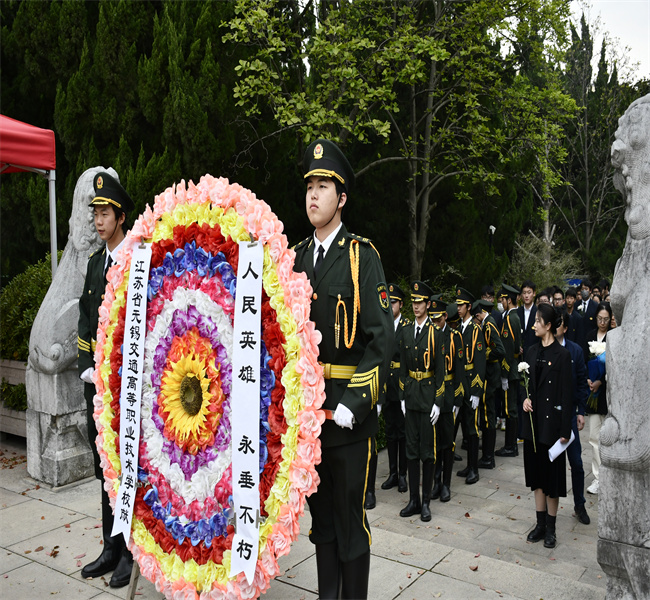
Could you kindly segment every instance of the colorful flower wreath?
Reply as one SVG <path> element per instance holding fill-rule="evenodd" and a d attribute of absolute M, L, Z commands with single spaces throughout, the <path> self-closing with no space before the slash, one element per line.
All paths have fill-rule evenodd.
<path fill-rule="evenodd" d="M 100 316 L 96 355 L 94 414 L 99 434 L 97 440 L 107 490 L 114 504 L 121 467 L 119 453 L 120 389 L 128 278 L 133 248 L 143 239 L 152 242 L 142 394 L 138 477 L 141 485 L 137 490 L 129 546 L 143 573 L 169 599 L 257 598 L 279 572 L 277 557 L 287 554 L 299 531 L 298 518 L 303 514 L 305 497 L 316 490 L 319 478 L 315 470 L 321 455 L 319 436 L 325 414 L 319 410 L 325 397 L 322 370 L 317 361 L 320 334 L 309 319 L 311 287 L 304 273 L 293 273 L 295 255 L 282 232 L 283 227 L 268 205 L 240 186 L 206 174 L 197 185 L 180 183 L 157 197 L 152 211 L 148 206 L 128 235 L 116 265 L 111 268 Z M 229 578 L 233 535 L 230 425 L 232 370 L 234 296 L 237 282 L 238 243 L 252 236 L 264 244 L 260 416 L 260 514 L 266 518 L 261 527 L 255 579 L 249 584 L 243 574 Z"/>

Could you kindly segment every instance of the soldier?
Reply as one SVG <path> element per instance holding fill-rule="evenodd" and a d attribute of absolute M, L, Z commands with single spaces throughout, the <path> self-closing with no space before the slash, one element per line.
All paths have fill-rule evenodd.
<path fill-rule="evenodd" d="M 431 302 L 430 316 L 433 320 L 435 325 L 443 332 L 445 349 L 445 394 L 440 416 L 436 425 L 437 435 L 436 465 L 434 475 L 434 486 L 431 496 L 433 500 L 440 498 L 441 502 L 448 502 L 450 498 L 450 489 L 454 458 L 455 421 L 464 399 L 465 391 L 465 350 L 461 334 L 446 323 L 447 317 L 447 306 L 438 296 L 433 296 Z"/>
<path fill-rule="evenodd" d="M 454 331 L 460 333 L 460 318 L 458 312 L 458 305 L 454 302 L 447 305 L 446 310 L 447 317 L 446 318 L 446 324 Z M 461 422 L 456 413 L 454 428 L 454 461 L 462 462 L 462 457 L 455 452 L 455 442 Z M 468 386 L 464 382 L 464 400 L 467 400 Z"/>
<path fill-rule="evenodd" d="M 335 144 L 325 139 L 317 139 L 307 148 L 303 161 L 307 183 L 306 211 L 315 233 L 296 246 L 295 271 L 305 271 L 313 287 L 311 318 L 322 335 L 319 352 L 324 371 L 326 397 L 323 407 L 327 418 L 321 431 L 322 461 L 316 468 L 320 479 L 318 490 L 308 498 L 312 520 L 310 540 L 315 544 L 319 593 L 319 598 L 367 598 L 370 560 L 370 530 L 364 506 L 366 478 L 378 425 L 376 404 L 387 377 L 393 334 L 390 306 L 383 270 L 378 253 L 368 239 L 348 233 L 340 217 L 354 183 L 354 173 L 345 156 Z"/>
<path fill-rule="evenodd" d="M 501 362 L 505 355 L 505 352 L 497 326 L 491 313 L 494 306 L 492 302 L 481 299 L 473 303 L 472 310 L 483 331 L 486 347 L 486 383 L 484 396 L 479 406 L 479 420 L 482 433 L 482 456 L 478 463 L 478 468 L 495 469 L 494 455 L 496 438 L 496 392 L 500 390 Z"/>
<path fill-rule="evenodd" d="M 505 443 L 503 447 L 495 452 L 495 456 L 508 457 L 518 456 L 517 440 L 518 420 L 518 400 L 520 376 L 518 370 L 518 365 L 520 357 L 522 340 L 522 330 L 516 307 L 517 297 L 520 291 L 504 283 L 499 297 L 504 307 L 503 320 L 501 331 L 501 337 L 505 352 L 501 365 L 501 384 L 505 394 L 504 405 L 506 420 Z"/>
<path fill-rule="evenodd" d="M 401 409 L 399 397 L 400 393 L 399 382 L 401 345 L 403 332 L 410 324 L 410 320 L 401 314 L 405 294 L 397 284 L 391 283 L 389 287 L 389 293 L 394 322 L 395 338 L 392 357 L 387 385 L 386 400 L 384 406 L 385 429 L 389 466 L 389 475 L 386 481 L 380 487 L 386 490 L 397 486 L 399 492 L 407 492 L 406 476 L 407 468 L 404 415 Z"/>
<path fill-rule="evenodd" d="M 411 297 L 415 319 L 414 324 L 403 331 L 400 365 L 400 386 L 405 404 L 406 455 L 408 462 L 410 497 L 409 503 L 399 514 L 403 517 L 409 517 L 420 512 L 422 521 L 427 522 L 431 520 L 429 504 L 432 490 L 435 462 L 435 425 L 440 415 L 444 397 L 444 336 L 428 317 L 429 298 L 432 294 L 431 289 L 421 281 L 414 281 L 411 285 Z M 419 494 L 420 469 L 420 461 L 422 461 L 422 503 Z"/>
<path fill-rule="evenodd" d="M 466 363 L 465 368 L 469 399 L 465 400 L 460 410 L 460 415 L 463 432 L 468 444 L 467 467 L 457 472 L 458 476 L 466 478 L 466 484 L 474 484 L 479 480 L 478 463 L 478 406 L 484 392 L 485 376 L 485 358 L 486 352 L 484 336 L 480 327 L 474 323 L 471 317 L 471 305 L 474 301 L 472 294 L 459 286 L 456 291 L 456 301 L 459 316 L 461 320 L 461 332 L 465 349 L 465 355 Z"/>
<path fill-rule="evenodd" d="M 79 301 L 78 342 L 78 364 L 79 376 L 84 382 L 84 395 L 86 402 L 88 435 L 94 459 L 95 475 L 102 483 L 101 490 L 103 546 L 101 555 L 82 569 L 81 576 L 85 578 L 101 576 L 114 570 L 109 585 L 113 588 L 123 587 L 129 583 L 133 562 L 132 556 L 127 548 L 122 535 L 111 537 L 113 518 L 108 495 L 103 485 L 103 474 L 95 441 L 98 434 L 93 416 L 94 410 L 93 399 L 96 392 L 92 377 L 95 367 L 94 356 L 99 316 L 98 310 L 103 300 L 106 286 L 106 273 L 116 259 L 126 234 L 126 214 L 135 208 L 133 201 L 116 179 L 106 172 L 98 172 L 94 178 L 94 197 L 90 204 L 93 210 L 95 228 L 105 245 L 89 257 L 83 293 Z"/>

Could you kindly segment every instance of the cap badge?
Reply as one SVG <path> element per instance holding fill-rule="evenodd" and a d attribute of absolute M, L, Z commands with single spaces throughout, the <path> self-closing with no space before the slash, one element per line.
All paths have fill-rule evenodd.
<path fill-rule="evenodd" d="M 415 283 L 414 286 L 414 290 L 417 291 L 418 291 L 419 287 L 418 283 Z"/>
<path fill-rule="evenodd" d="M 97 189 L 102 189 L 103 187 L 103 180 L 102 176 L 99 176 L 96 183 Z"/>
<path fill-rule="evenodd" d="M 457 295 L 459 296 L 461 295 L 461 291 L 459 288 L 457 291 Z"/>
<path fill-rule="evenodd" d="M 394 289 L 393 285 L 390 285 L 389 287 L 389 291 L 392 292 L 394 291 Z"/>
<path fill-rule="evenodd" d="M 321 159 L 323 156 L 323 148 L 322 144 L 318 143 L 314 148 L 314 159 Z"/>

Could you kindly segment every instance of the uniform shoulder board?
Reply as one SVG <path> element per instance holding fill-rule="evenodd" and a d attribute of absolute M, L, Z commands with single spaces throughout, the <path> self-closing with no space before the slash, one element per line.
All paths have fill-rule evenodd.
<path fill-rule="evenodd" d="M 106 247 L 100 247 L 100 248 L 94 251 L 89 257 L 90 258 L 94 257 L 95 256 L 104 252 L 105 248 Z"/>
<path fill-rule="evenodd" d="M 295 251 L 305 246 L 309 241 L 313 239 L 313 236 L 308 237 L 297 244 L 292 248 Z"/>
<path fill-rule="evenodd" d="M 359 236 L 355 234 L 349 233 L 349 236 L 353 239 L 366 244 L 371 244 L 371 240 L 368 238 Z"/>
<path fill-rule="evenodd" d="M 411 324 L 411 322 L 409 318 L 407 317 L 402 317 L 402 321 L 401 322 L 403 326 L 407 326 Z"/>

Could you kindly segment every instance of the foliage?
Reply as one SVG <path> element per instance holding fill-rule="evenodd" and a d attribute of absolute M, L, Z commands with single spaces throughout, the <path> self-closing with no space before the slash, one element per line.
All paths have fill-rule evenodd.
<path fill-rule="evenodd" d="M 23 411 L 27 410 L 27 393 L 25 384 L 10 385 L 3 377 L 0 385 L 1 399 L 4 406 L 9 409 L 19 411 Z"/>
<path fill-rule="evenodd" d="M 513 285 L 519 286 L 523 280 L 530 279 L 535 282 L 538 291 L 550 286 L 558 285 L 562 286 L 563 282 L 580 271 L 580 262 L 577 252 L 559 248 L 553 246 L 550 251 L 550 262 L 546 262 L 547 246 L 543 239 L 531 234 L 518 236 L 515 245 L 517 250 L 506 274 L 505 281 Z"/>
<path fill-rule="evenodd" d="M 0 357 L 11 360 L 27 361 L 29 354 L 29 341 L 32 325 L 52 280 L 50 255 L 48 253 L 44 259 L 29 267 L 25 271 L 14 278 L 0 292 Z M 63 253 L 59 252 L 59 261 Z"/>

